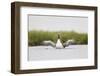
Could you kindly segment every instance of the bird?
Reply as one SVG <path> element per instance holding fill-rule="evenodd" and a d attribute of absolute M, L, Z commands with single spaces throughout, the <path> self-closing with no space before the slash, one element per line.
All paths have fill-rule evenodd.
<path fill-rule="evenodd" d="M 50 40 L 46 40 L 42 42 L 43 45 L 48 46 L 52 46 L 54 48 L 58 49 L 62 49 L 69 46 L 70 45 L 76 42 L 75 41 L 74 39 L 70 39 L 68 40 L 64 43 L 61 42 L 60 38 L 60 34 L 58 34 L 57 42 L 55 44 L 54 42 Z"/>

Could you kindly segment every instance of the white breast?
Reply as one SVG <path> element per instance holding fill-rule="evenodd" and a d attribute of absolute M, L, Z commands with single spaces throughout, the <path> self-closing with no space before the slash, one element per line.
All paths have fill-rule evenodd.
<path fill-rule="evenodd" d="M 60 40 L 61 39 L 58 39 L 56 44 L 56 48 L 59 49 L 63 48 L 63 46 Z"/>

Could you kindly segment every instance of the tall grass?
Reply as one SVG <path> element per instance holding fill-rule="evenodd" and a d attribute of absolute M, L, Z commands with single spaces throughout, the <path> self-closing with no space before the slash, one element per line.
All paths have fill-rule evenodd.
<path fill-rule="evenodd" d="M 34 46 L 41 45 L 42 42 L 46 40 L 50 40 L 54 42 L 58 41 L 57 40 L 57 38 L 58 32 L 60 34 L 61 38 L 61 40 L 63 43 L 69 39 L 74 39 L 76 44 L 87 44 L 88 42 L 88 37 L 86 33 L 78 33 L 73 31 L 69 32 L 63 31 L 56 32 L 42 31 L 37 31 L 33 30 L 35 31 L 29 31 L 28 34 L 28 45 L 30 46 Z"/>

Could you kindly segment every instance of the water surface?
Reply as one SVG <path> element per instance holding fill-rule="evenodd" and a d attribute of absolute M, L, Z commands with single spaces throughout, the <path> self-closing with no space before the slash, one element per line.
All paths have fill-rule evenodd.
<path fill-rule="evenodd" d="M 88 50 L 87 45 L 70 45 L 70 46 L 63 49 L 57 49 L 50 46 L 37 46 L 29 47 L 28 54 L 28 60 L 31 61 L 36 61 L 39 60 L 37 61 L 44 60 L 60 60 L 73 59 L 77 59 L 88 58 Z"/>

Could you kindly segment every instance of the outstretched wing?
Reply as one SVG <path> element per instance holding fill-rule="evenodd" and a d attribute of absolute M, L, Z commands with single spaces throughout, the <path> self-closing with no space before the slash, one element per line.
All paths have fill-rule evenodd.
<path fill-rule="evenodd" d="M 65 47 L 69 46 L 68 42 L 66 41 L 67 42 L 63 43 L 63 47 L 65 48 Z"/>
<path fill-rule="evenodd" d="M 71 39 L 69 40 L 64 43 L 63 44 L 64 47 L 66 47 L 75 43 L 75 40 Z"/>
<path fill-rule="evenodd" d="M 46 46 L 50 46 L 55 47 L 56 46 L 55 43 L 49 40 L 47 41 L 43 41 L 42 44 Z"/>

